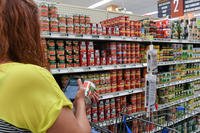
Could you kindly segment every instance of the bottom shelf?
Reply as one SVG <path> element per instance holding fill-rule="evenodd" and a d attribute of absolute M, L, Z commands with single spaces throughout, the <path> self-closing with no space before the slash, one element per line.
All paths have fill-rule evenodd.
<path fill-rule="evenodd" d="M 194 109 L 196 110 L 191 112 L 186 112 L 189 114 L 187 114 L 181 118 L 175 120 L 175 121 L 167 123 L 161 126 L 165 127 L 169 127 L 178 123 L 187 119 L 196 115 L 200 113 L 200 108 L 196 108 L 198 109 Z M 159 127 L 150 132 L 153 133 L 163 130 L 161 129 L 163 128 Z M 200 128 L 198 132 L 197 130 L 197 133 L 200 131 Z"/>

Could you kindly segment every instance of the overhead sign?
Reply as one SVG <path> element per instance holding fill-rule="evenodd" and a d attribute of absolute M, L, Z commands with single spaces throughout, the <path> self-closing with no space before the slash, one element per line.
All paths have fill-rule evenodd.
<path fill-rule="evenodd" d="M 193 11 L 200 10 L 200 0 L 184 0 L 184 12 L 189 12 Z"/>
<path fill-rule="evenodd" d="M 184 8 L 183 10 L 184 7 L 183 0 L 171 0 L 171 18 L 179 17 L 184 15 Z"/>
<path fill-rule="evenodd" d="M 167 17 L 169 16 L 170 18 L 179 17 L 184 15 L 184 13 L 186 13 L 194 11 L 200 10 L 200 0 L 159 0 L 158 3 L 158 17 L 160 18 Z"/>
<path fill-rule="evenodd" d="M 170 16 L 171 12 L 171 9 L 170 0 L 162 0 L 158 2 L 158 17 L 161 18 L 165 17 Z"/>

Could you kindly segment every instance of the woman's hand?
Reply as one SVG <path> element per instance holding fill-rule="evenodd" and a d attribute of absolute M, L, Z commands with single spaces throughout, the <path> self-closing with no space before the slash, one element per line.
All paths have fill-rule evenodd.
<path fill-rule="evenodd" d="M 85 89 L 84 89 L 82 81 L 81 81 L 79 78 L 77 82 L 78 82 L 79 89 L 77 93 L 76 97 L 74 101 L 74 105 L 75 109 L 77 108 L 78 104 L 82 104 L 86 102 L 84 102 L 85 96 Z"/>
<path fill-rule="evenodd" d="M 93 103 L 97 103 L 99 100 L 99 94 L 95 91 L 93 92 L 89 95 L 89 96 L 92 102 Z"/>

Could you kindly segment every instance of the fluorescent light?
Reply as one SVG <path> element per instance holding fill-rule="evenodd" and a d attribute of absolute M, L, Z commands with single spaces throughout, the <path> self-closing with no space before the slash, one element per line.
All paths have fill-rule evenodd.
<path fill-rule="evenodd" d="M 102 0 L 98 2 L 88 7 L 88 8 L 93 9 L 97 7 L 101 6 L 112 1 L 113 0 Z"/>
<path fill-rule="evenodd" d="M 158 11 L 154 11 L 152 12 L 146 13 L 143 15 L 141 16 L 147 16 L 151 15 L 158 14 Z"/>

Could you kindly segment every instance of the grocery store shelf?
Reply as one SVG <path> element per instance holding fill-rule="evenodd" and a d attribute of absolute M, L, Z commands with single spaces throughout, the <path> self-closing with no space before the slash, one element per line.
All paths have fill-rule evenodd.
<path fill-rule="evenodd" d="M 80 67 L 73 67 L 63 68 L 51 69 L 51 73 L 55 75 L 56 74 L 66 74 L 75 73 L 90 72 L 101 71 L 112 70 L 123 69 L 138 68 L 142 68 L 147 66 L 146 63 L 139 63 L 135 64 L 126 64 L 112 65 L 108 65 L 96 66 Z"/>
<path fill-rule="evenodd" d="M 73 67 L 63 68 L 51 69 L 51 73 L 55 75 L 58 74 L 64 74 L 77 73 L 88 72 L 103 71 L 110 70 L 127 69 L 140 68 L 147 67 L 147 63 L 136 63 L 132 64 L 126 64 L 110 65 L 95 66 L 79 67 Z M 195 59 L 197 60 L 191 60 L 175 61 L 159 62 L 158 65 L 159 66 L 173 65 L 178 64 L 195 63 L 200 62 L 200 59 Z"/>
<path fill-rule="evenodd" d="M 193 99 L 200 97 L 200 95 L 198 94 L 193 94 L 195 95 L 191 96 L 177 100 L 173 102 L 171 102 L 164 104 L 159 105 L 158 110 L 160 110 L 173 106 L 181 103 L 186 102 Z"/>
<path fill-rule="evenodd" d="M 144 92 L 145 88 L 138 88 L 134 89 L 122 91 L 118 91 L 113 93 L 108 93 L 100 95 L 100 100 L 113 98 L 118 97 L 129 95 L 139 93 Z"/>
<path fill-rule="evenodd" d="M 86 40 L 107 41 L 122 41 L 135 42 L 154 43 L 174 43 L 191 44 L 189 43 L 196 44 L 200 44 L 200 41 L 196 41 L 182 40 L 166 39 L 156 39 L 152 40 L 144 39 L 140 37 L 133 37 L 117 36 L 111 36 L 95 35 L 69 35 L 61 34 L 57 33 L 59 34 L 45 35 L 41 35 L 42 38 L 53 39 L 64 39 L 81 40 Z"/>
<path fill-rule="evenodd" d="M 197 63 L 200 62 L 200 59 L 195 59 L 193 60 L 192 58 L 191 60 L 187 60 L 177 61 L 170 61 L 162 62 L 158 62 L 158 66 L 163 66 L 170 65 L 183 64 L 193 63 Z"/>
<path fill-rule="evenodd" d="M 111 125 L 117 124 L 122 122 L 122 117 L 117 117 L 119 118 L 114 118 L 107 120 L 106 120 L 102 122 L 94 123 L 97 125 L 101 127 L 103 127 Z M 141 112 L 134 113 L 132 114 L 128 116 L 130 116 L 139 117 L 147 113 L 143 111 Z M 128 118 L 127 120 L 129 120 Z"/>
<path fill-rule="evenodd" d="M 183 117 L 175 120 L 175 121 L 172 122 L 172 121 L 161 126 L 168 127 L 174 125 L 189 118 L 194 116 L 200 113 L 200 108 L 197 108 L 196 111 L 187 112 L 189 113 L 187 114 Z M 159 127 L 157 128 L 153 131 L 150 133 L 154 133 L 159 131 L 163 129 Z"/>
<path fill-rule="evenodd" d="M 129 95 L 137 93 L 144 92 L 145 90 L 145 88 L 136 88 L 138 89 L 134 89 L 122 91 L 118 91 L 113 93 L 109 93 L 103 94 L 100 96 L 100 100 L 112 98 L 123 96 Z M 200 97 L 200 95 L 192 95 L 194 96 L 189 96 L 189 97 L 178 100 L 174 102 L 169 103 L 161 105 L 158 106 L 160 106 L 159 108 L 161 109 L 169 107 L 173 105 L 175 105 L 183 102 L 188 101 L 195 98 Z M 178 81 L 165 84 L 162 84 L 158 85 L 158 89 L 161 88 L 165 87 L 170 86 L 181 84 L 182 84 L 198 80 L 200 80 L 200 77 L 196 77 L 198 78 L 194 78 L 183 80 Z"/>
<path fill-rule="evenodd" d="M 192 78 L 178 81 L 167 83 L 163 84 L 159 84 L 157 88 L 160 89 L 158 88 L 162 88 L 175 85 L 182 84 L 195 81 L 200 80 L 200 77 L 195 77 L 197 78 Z"/>

